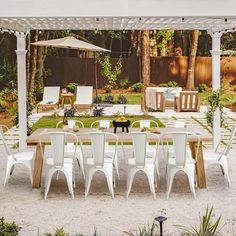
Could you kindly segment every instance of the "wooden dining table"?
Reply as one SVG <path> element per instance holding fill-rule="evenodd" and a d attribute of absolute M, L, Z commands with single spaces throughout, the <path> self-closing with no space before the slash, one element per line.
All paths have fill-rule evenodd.
<path fill-rule="evenodd" d="M 204 165 L 203 156 L 203 147 L 202 143 L 212 141 L 212 135 L 205 130 L 201 128 L 179 128 L 169 127 L 167 128 L 158 128 L 159 135 L 169 132 L 174 132 L 178 131 L 191 132 L 199 135 L 200 141 L 199 150 L 197 153 L 198 140 L 196 136 L 194 135 L 188 138 L 189 146 L 191 150 L 192 156 L 193 158 L 197 159 L 196 164 L 196 170 L 198 185 L 199 188 L 206 188 L 206 181 Z M 26 140 L 28 145 L 36 145 L 36 153 L 34 166 L 33 183 L 33 188 L 40 188 L 41 184 L 42 169 L 43 165 L 43 160 L 44 144 L 49 143 L 50 141 L 50 136 L 45 134 L 49 132 L 65 131 L 61 128 L 40 128 L 35 131 L 29 136 L 28 136 Z M 96 129 L 86 128 L 80 128 L 78 132 L 73 132 L 73 130 L 66 132 L 71 132 L 77 135 L 82 137 L 83 142 L 90 141 L 90 136 L 86 133 L 97 131 Z M 131 135 L 120 131 L 115 134 L 118 136 L 119 141 L 124 143 L 132 141 Z M 171 141 L 171 136 L 166 135 L 163 141 Z M 156 141 L 155 137 L 150 136 L 148 140 L 150 142 L 154 142 Z M 140 128 L 131 128 L 130 132 L 140 131 Z M 43 134 L 42 145 L 40 148 L 40 135 Z M 111 128 L 104 131 L 113 133 L 114 129 Z M 114 137 L 111 136 L 111 139 L 106 141 L 110 142 L 114 141 Z M 68 142 L 71 140 L 65 140 Z"/>

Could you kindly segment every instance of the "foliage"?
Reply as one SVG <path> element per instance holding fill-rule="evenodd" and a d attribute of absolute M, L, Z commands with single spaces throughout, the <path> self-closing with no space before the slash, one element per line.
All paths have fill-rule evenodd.
<path fill-rule="evenodd" d="M 70 82 L 67 86 L 68 90 L 71 92 L 75 92 L 76 89 L 78 85 L 78 83 Z"/>
<path fill-rule="evenodd" d="M 161 55 L 166 55 L 167 51 L 167 45 L 168 41 L 172 39 L 174 35 L 174 31 L 172 30 L 159 30 L 156 36 L 156 39 L 158 43 L 157 45 L 159 52 L 160 50 Z"/>
<path fill-rule="evenodd" d="M 202 83 L 198 85 L 198 91 L 201 93 L 205 92 L 205 90 L 206 92 L 208 88 L 206 84 L 204 83 Z"/>
<path fill-rule="evenodd" d="M 157 229 L 157 227 L 155 223 L 153 223 L 151 227 L 149 226 L 145 226 L 142 228 L 139 227 L 137 231 L 134 233 L 125 231 L 123 232 L 125 235 L 132 236 L 154 236 L 158 235 L 157 232 L 158 234 Z"/>
<path fill-rule="evenodd" d="M 236 96 L 231 96 L 227 98 L 228 103 L 232 106 L 236 106 Z"/>
<path fill-rule="evenodd" d="M 66 107 L 64 110 L 64 116 L 67 117 L 74 117 L 76 112 L 76 109 L 73 107 L 69 109 Z"/>
<path fill-rule="evenodd" d="M 65 232 L 63 228 L 57 228 L 55 233 L 54 234 L 48 233 L 44 234 L 44 235 L 49 236 L 69 236 L 69 234 Z"/>
<path fill-rule="evenodd" d="M 162 83 L 157 86 L 162 87 L 173 87 L 173 88 L 178 86 L 178 83 L 174 81 L 170 81 L 167 83 Z"/>
<path fill-rule="evenodd" d="M 142 90 L 144 86 L 143 83 L 139 82 L 138 82 L 134 84 L 133 83 L 132 88 L 133 88 L 135 92 L 141 92 L 141 90 Z"/>
<path fill-rule="evenodd" d="M 205 214 L 200 218 L 201 222 L 199 227 L 195 226 L 188 227 L 182 226 L 178 226 L 182 232 L 181 235 L 184 236 L 219 236 L 223 235 L 221 234 L 219 229 L 219 225 L 221 218 L 221 216 L 217 218 L 215 222 L 211 222 L 213 221 L 214 214 L 213 213 L 213 207 L 210 208 L 210 209 L 207 207 Z"/>
<path fill-rule="evenodd" d="M 101 72 L 102 76 L 103 76 L 106 78 L 107 82 L 105 86 L 106 89 L 110 90 L 116 88 L 117 84 L 117 80 L 119 75 L 121 74 L 122 70 L 122 58 L 120 57 L 114 67 L 112 65 L 111 59 L 109 55 L 107 55 L 103 58 L 99 58 L 98 60 L 102 68 Z"/>
<path fill-rule="evenodd" d="M 0 236 L 14 236 L 18 235 L 18 234 L 21 229 L 18 225 L 15 224 L 15 222 L 9 223 L 4 221 L 6 220 L 2 217 L 1 219 L 0 217 Z"/>
<path fill-rule="evenodd" d="M 103 107 L 97 108 L 99 107 L 94 107 L 93 112 L 93 116 L 97 117 L 101 117 L 101 116 L 105 115 L 104 110 L 104 108 Z"/>
<path fill-rule="evenodd" d="M 93 102 L 94 103 L 99 102 L 97 103 L 102 103 L 102 96 L 98 95 L 97 99 L 96 101 L 96 96 L 94 97 Z"/>
<path fill-rule="evenodd" d="M 3 84 L 5 88 L 6 87 L 11 88 L 16 88 L 17 74 L 16 66 L 15 64 L 10 62 L 4 58 L 3 61 L 0 62 L 0 84 Z"/>
<path fill-rule="evenodd" d="M 106 103 L 108 103 L 113 104 L 114 102 L 114 96 L 112 95 L 106 95 L 104 101 Z"/>
<path fill-rule="evenodd" d="M 224 124 L 225 120 L 225 116 L 223 112 L 223 106 L 221 100 L 221 95 L 219 90 L 215 91 L 212 91 L 208 96 L 208 101 L 209 107 L 208 105 L 206 114 L 207 124 L 211 127 L 213 127 L 213 117 L 214 113 L 218 107 L 220 111 L 220 119 L 221 127 Z"/>
<path fill-rule="evenodd" d="M 119 95 L 117 102 L 119 104 L 127 104 L 127 99 L 125 95 Z"/>
<path fill-rule="evenodd" d="M 123 78 L 125 79 L 121 79 L 119 83 L 120 83 L 120 88 L 125 89 L 127 89 L 128 88 L 130 83 L 128 77 Z"/>
<path fill-rule="evenodd" d="M 236 85 L 231 85 L 232 88 L 235 93 L 236 91 Z"/>

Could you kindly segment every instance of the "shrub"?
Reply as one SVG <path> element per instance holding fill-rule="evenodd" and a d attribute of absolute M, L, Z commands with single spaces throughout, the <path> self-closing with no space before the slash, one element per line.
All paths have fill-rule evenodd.
<path fill-rule="evenodd" d="M 154 222 L 151 227 L 149 226 L 145 226 L 142 228 L 138 228 L 138 229 L 135 234 L 131 232 L 124 231 L 123 233 L 126 235 L 131 236 L 154 236 L 158 235 L 157 228 L 156 224 Z"/>
<path fill-rule="evenodd" d="M 236 92 L 236 85 L 233 85 L 231 86 L 234 92 Z"/>
<path fill-rule="evenodd" d="M 97 100 L 96 102 L 96 96 L 94 97 L 93 102 L 94 103 L 102 103 L 102 96 L 98 95 Z"/>
<path fill-rule="evenodd" d="M 93 111 L 93 115 L 96 117 L 100 117 L 104 115 L 105 115 L 104 110 L 104 108 L 103 107 L 99 108 L 98 107 L 94 107 Z"/>
<path fill-rule="evenodd" d="M 126 78 L 120 80 L 120 88 L 125 89 L 127 89 L 128 88 L 130 83 L 129 84 L 129 80 L 128 77 L 124 77 Z"/>
<path fill-rule="evenodd" d="M 101 72 L 102 76 L 106 78 L 107 82 L 105 86 L 105 89 L 109 91 L 117 86 L 117 79 L 120 74 L 121 74 L 122 70 L 122 58 L 120 57 L 118 61 L 112 69 L 112 66 L 111 59 L 109 55 L 107 55 L 103 58 L 104 59 L 100 58 L 98 60 L 102 68 Z"/>
<path fill-rule="evenodd" d="M 138 82 L 134 84 L 133 83 L 132 88 L 133 88 L 135 92 L 141 92 L 142 88 L 144 87 L 143 83 L 139 82 Z"/>
<path fill-rule="evenodd" d="M 170 81 L 167 83 L 167 87 L 177 87 L 178 85 L 178 83 L 174 81 Z"/>
<path fill-rule="evenodd" d="M 192 227 L 194 226 L 188 227 L 182 226 L 178 226 L 182 232 L 181 235 L 184 236 L 218 236 L 222 235 L 220 232 L 219 228 L 219 224 L 221 219 L 221 215 L 219 218 L 217 218 L 215 222 L 212 222 L 214 216 L 213 212 L 213 208 L 212 206 L 210 210 L 207 206 L 207 208 L 205 214 L 200 219 L 200 226 L 198 227 Z"/>
<path fill-rule="evenodd" d="M 157 86 L 161 87 L 168 87 L 167 83 L 162 83 Z"/>
<path fill-rule="evenodd" d="M 78 85 L 79 84 L 75 83 L 72 82 L 68 84 L 67 87 L 67 88 L 69 92 L 73 92 L 74 93 Z"/>
<path fill-rule="evenodd" d="M 205 92 L 206 90 L 207 92 L 207 88 L 208 88 L 206 84 L 204 83 L 202 83 L 198 85 L 198 91 L 201 93 Z"/>
<path fill-rule="evenodd" d="M 110 95 L 106 95 L 108 96 L 105 96 L 104 102 L 107 103 L 113 104 L 114 102 L 114 96 Z"/>
<path fill-rule="evenodd" d="M 15 224 L 15 222 L 9 223 L 4 221 L 6 220 L 2 217 L 1 219 L 0 217 L 0 236 L 14 236 L 18 235 L 18 234 L 21 229 L 18 225 Z"/>
<path fill-rule="evenodd" d="M 128 101 L 127 100 L 126 96 L 122 95 L 119 95 L 118 98 L 117 103 L 120 104 L 127 104 Z"/>

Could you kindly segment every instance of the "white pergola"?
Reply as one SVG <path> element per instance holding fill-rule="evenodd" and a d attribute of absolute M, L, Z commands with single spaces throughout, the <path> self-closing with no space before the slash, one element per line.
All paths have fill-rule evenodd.
<path fill-rule="evenodd" d="M 38 1 L 34 0 L 8 0 L 1 2 L 0 13 L 0 31 L 5 32 L 14 33 L 17 38 L 17 51 L 18 97 L 19 119 L 20 139 L 19 144 L 21 149 L 26 148 L 27 123 L 26 108 L 26 43 L 25 36 L 32 30 L 40 29 L 45 30 L 93 30 L 97 29 L 102 30 L 167 30 L 207 30 L 212 37 L 212 82 L 213 90 L 218 90 L 220 87 L 220 40 L 222 33 L 236 30 L 236 0 L 230 0 L 164 0 L 79 0 L 42 0 Z M 216 146 L 220 139 L 220 113 L 218 109 L 214 114 L 213 135 L 213 145 Z"/>

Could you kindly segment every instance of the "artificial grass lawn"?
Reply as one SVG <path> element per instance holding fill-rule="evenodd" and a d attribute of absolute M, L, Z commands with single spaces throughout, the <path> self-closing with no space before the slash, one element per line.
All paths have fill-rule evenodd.
<path fill-rule="evenodd" d="M 34 131 L 39 128 L 55 128 L 58 122 L 63 120 L 63 117 L 59 117 L 45 116 L 38 120 L 32 127 L 32 131 Z M 94 121 L 104 119 L 110 120 L 114 120 L 118 118 L 118 116 L 106 116 L 102 117 L 72 117 L 68 119 L 74 119 L 82 121 L 84 124 L 85 128 L 89 128 Z M 161 127 L 163 127 L 164 126 L 162 122 L 157 118 L 150 116 L 145 115 L 147 116 L 142 115 L 144 116 L 124 116 L 131 121 L 131 124 L 134 121 L 143 119 L 147 119 L 156 121 L 159 125 Z M 137 126 L 135 125 L 134 127 L 138 127 L 138 123 Z M 151 125 L 153 126 L 152 122 Z"/>

